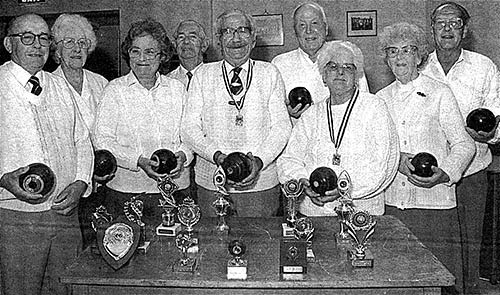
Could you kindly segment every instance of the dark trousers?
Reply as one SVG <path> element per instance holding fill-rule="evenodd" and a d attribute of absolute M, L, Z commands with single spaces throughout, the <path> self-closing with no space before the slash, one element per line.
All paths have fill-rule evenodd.
<path fill-rule="evenodd" d="M 442 292 L 445 294 L 455 294 L 463 292 L 462 265 L 462 247 L 460 239 L 460 228 L 458 222 L 458 214 L 456 208 L 444 210 L 420 209 L 408 209 L 402 210 L 392 206 L 385 206 L 385 214 L 394 216 L 403 222 L 410 230 L 444 265 L 456 278 L 456 283 L 454 288 L 447 288 Z"/>
<path fill-rule="evenodd" d="M 31 213 L 0 209 L 0 260 L 3 295 L 67 294 L 67 287 L 59 282 L 60 277 L 77 256 L 78 249 L 81 244 L 81 238 L 77 214 L 75 213 L 70 216 L 63 216 L 51 211 Z"/>
<path fill-rule="evenodd" d="M 474 294 L 477 290 L 477 286 L 479 282 L 479 266 L 480 248 L 481 244 L 484 215 L 487 196 L 488 183 L 486 170 L 484 170 L 463 178 L 457 185 L 457 207 L 463 246 L 463 258 L 465 294 Z"/>

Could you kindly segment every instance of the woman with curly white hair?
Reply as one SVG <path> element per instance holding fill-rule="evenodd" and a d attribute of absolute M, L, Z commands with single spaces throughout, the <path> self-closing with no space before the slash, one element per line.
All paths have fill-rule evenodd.
<path fill-rule="evenodd" d="M 95 50 L 97 43 L 97 39 L 92 26 L 86 18 L 80 15 L 74 14 L 62 14 L 56 20 L 51 30 L 54 38 L 51 49 L 52 57 L 60 66 L 52 73 L 63 78 L 68 82 L 72 91 L 79 109 L 86 124 L 91 132 L 102 91 L 109 81 L 101 75 L 87 70 L 83 68 L 89 55 Z"/>

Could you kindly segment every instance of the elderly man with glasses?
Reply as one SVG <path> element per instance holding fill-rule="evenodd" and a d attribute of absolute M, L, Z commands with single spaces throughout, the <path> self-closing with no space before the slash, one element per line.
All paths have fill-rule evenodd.
<path fill-rule="evenodd" d="M 250 55 L 256 41 L 255 25 L 251 16 L 239 10 L 225 11 L 218 17 L 216 23 L 216 33 L 222 50 L 223 60 L 207 64 L 200 68 L 191 82 L 181 134 L 185 140 L 199 156 L 195 166 L 196 182 L 198 186 L 198 202 L 204 214 L 216 216 L 211 204 L 216 198 L 215 194 L 216 189 L 212 179 L 217 166 L 222 164 L 227 155 L 233 152 L 240 152 L 248 155 L 252 166 L 250 175 L 241 181 L 229 184 L 228 190 L 233 202 L 233 209 L 237 216 L 270 216 L 275 215 L 279 206 L 280 187 L 278 181 L 275 161 L 285 146 L 291 129 L 290 122 L 284 101 L 284 84 L 276 67 L 269 63 L 250 59 Z"/>
<path fill-rule="evenodd" d="M 78 217 L 74 210 L 78 204 L 80 197 L 88 195 L 92 171 L 93 155 L 88 131 L 74 103 L 71 91 L 64 80 L 42 70 L 48 56 L 51 43 L 50 31 L 47 24 L 40 16 L 33 14 L 26 14 L 13 19 L 8 25 L 8 34 L 4 41 L 5 48 L 10 54 L 11 60 L 0 66 L 0 133 L 1 140 L 0 147 L 0 260 L 2 294 L 40 294 L 43 289 L 44 294 L 68 294 L 65 286 L 59 282 L 59 278 L 68 264 L 76 255 L 81 242 Z M 49 167 L 55 176 L 54 188 L 43 195 L 30 187 L 20 184 L 20 176 L 28 171 L 28 165 L 34 163 L 42 163 Z"/>
<path fill-rule="evenodd" d="M 464 40 L 469 32 L 470 28 L 470 16 L 466 9 L 460 5 L 452 2 L 447 2 L 436 7 L 431 16 L 433 36 L 436 50 L 430 54 L 428 63 L 422 73 L 446 84 L 450 87 L 457 101 L 464 120 L 472 110 L 479 108 L 486 108 L 490 110 L 496 115 L 500 115 L 500 100 L 498 96 L 498 70 L 496 65 L 487 57 L 478 53 L 463 49 Z M 491 132 L 478 132 L 466 126 L 467 133 L 475 140 L 477 152 L 457 187 L 457 205 L 464 249 L 464 271 L 465 291 L 466 295 L 474 292 L 479 279 L 479 252 L 482 234 L 482 229 L 488 183 L 486 169 L 492 160 L 492 156 L 488 147 L 488 143 L 496 143 L 500 140 L 497 127 Z"/>

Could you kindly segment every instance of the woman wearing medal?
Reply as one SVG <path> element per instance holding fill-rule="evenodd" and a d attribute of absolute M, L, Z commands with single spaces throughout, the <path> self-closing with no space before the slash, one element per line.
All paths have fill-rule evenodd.
<path fill-rule="evenodd" d="M 363 56 L 358 46 L 346 41 L 326 42 L 318 54 L 318 66 L 325 84 L 329 89 L 329 97 L 322 102 L 314 105 L 302 115 L 294 129 L 285 151 L 278 161 L 279 181 L 283 183 L 290 179 L 298 179 L 304 186 L 305 197 L 298 208 L 301 213 L 308 216 L 336 215 L 335 208 L 338 204 L 336 200 L 339 196 L 337 189 L 326 192 L 325 196 L 321 196 L 311 190 L 309 180 L 311 172 L 321 166 L 331 167 L 338 176 L 343 170 L 349 174 L 352 186 L 351 195 L 357 208 L 366 210 L 373 214 L 384 214 L 384 199 L 381 193 L 390 183 L 397 171 L 399 156 L 398 140 L 395 127 L 384 102 L 368 92 L 360 91 L 358 87 L 359 79 L 363 73 Z"/>

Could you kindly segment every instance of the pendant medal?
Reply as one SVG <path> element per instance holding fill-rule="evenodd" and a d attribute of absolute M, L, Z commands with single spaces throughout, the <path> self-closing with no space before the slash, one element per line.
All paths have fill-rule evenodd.
<path fill-rule="evenodd" d="M 243 116 L 241 114 L 237 114 L 239 115 L 236 115 L 235 124 L 237 126 L 243 126 Z"/>
<path fill-rule="evenodd" d="M 336 153 L 333 156 L 332 160 L 332 164 L 335 165 L 340 166 L 341 161 L 341 157 L 340 154 Z"/>

